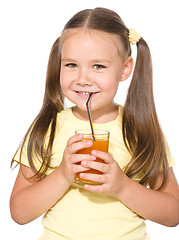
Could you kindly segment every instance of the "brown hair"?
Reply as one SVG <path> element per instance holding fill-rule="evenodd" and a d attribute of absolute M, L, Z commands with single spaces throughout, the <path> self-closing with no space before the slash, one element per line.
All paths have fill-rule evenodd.
<path fill-rule="evenodd" d="M 137 174 L 143 171 L 144 175 L 139 182 L 144 185 L 155 183 L 159 170 L 163 169 L 163 180 L 161 187 L 165 184 L 167 177 L 167 172 L 168 166 L 165 147 L 165 141 L 159 123 L 157 116 L 154 102 L 152 80 L 152 64 L 150 50 L 142 37 L 137 44 L 137 55 L 136 64 L 126 100 L 123 113 L 123 122 L 122 127 L 124 143 L 133 157 L 124 170 L 128 176 L 132 178 Z M 27 151 L 28 160 L 31 167 L 34 171 L 37 178 L 40 179 L 45 176 L 47 169 L 50 168 L 50 164 L 52 153 L 52 149 L 56 126 L 56 119 L 57 113 L 61 111 L 64 107 L 64 97 L 61 90 L 60 81 L 60 38 L 58 38 L 53 45 L 50 56 L 47 70 L 46 87 L 43 105 L 40 112 L 29 129 L 22 145 L 22 149 L 28 134 L 29 136 Z M 63 32 L 68 29 L 76 28 L 80 28 L 94 29 L 118 35 L 119 36 L 125 52 L 127 56 L 131 56 L 131 48 L 128 38 L 129 30 L 125 25 L 119 15 L 111 10 L 103 8 L 94 8 L 81 11 L 72 17 L 65 26 Z M 36 170 L 33 158 L 34 154 L 42 159 L 41 168 Z M 48 144 L 44 147 L 45 140 L 48 130 L 50 133 Z"/>

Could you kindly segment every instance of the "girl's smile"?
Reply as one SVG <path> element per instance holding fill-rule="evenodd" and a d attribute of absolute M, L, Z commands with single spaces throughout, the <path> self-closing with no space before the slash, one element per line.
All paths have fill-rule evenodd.
<path fill-rule="evenodd" d="M 74 114 L 82 119 L 85 118 L 87 119 L 86 104 L 90 91 L 93 93 L 90 103 L 90 107 L 93 114 L 93 120 L 98 121 L 100 117 L 108 115 L 110 119 L 100 119 L 100 121 L 109 121 L 117 117 L 118 112 L 116 110 L 116 116 L 110 116 L 110 112 L 114 112 L 114 109 L 117 108 L 113 100 L 118 88 L 119 83 L 124 77 L 124 72 L 127 65 L 121 60 L 123 59 L 120 53 L 120 41 L 118 37 L 113 34 L 95 30 L 77 29 L 74 30 L 70 30 L 64 34 L 62 38 L 61 53 L 61 67 L 60 78 L 62 91 L 67 98 L 76 105 L 74 109 Z"/>
<path fill-rule="evenodd" d="M 89 92 L 79 91 L 75 91 L 79 97 L 86 98 L 84 99 L 88 98 L 90 93 L 92 93 L 92 97 L 95 97 L 93 96 L 97 94 L 100 92 L 92 92 L 94 91 Z"/>

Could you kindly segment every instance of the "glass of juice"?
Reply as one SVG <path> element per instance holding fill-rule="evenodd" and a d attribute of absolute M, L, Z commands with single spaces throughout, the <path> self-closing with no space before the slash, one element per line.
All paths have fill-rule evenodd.
<path fill-rule="evenodd" d="M 95 128 L 94 133 L 93 137 L 90 129 L 81 129 L 83 130 L 79 130 L 75 131 L 75 134 L 81 134 L 85 137 L 84 138 L 82 141 L 88 140 L 92 140 L 93 141 L 93 145 L 91 147 L 82 149 L 77 152 L 79 154 L 91 154 L 92 149 L 93 150 L 97 150 L 105 152 L 108 152 L 109 142 L 109 137 L 110 133 L 109 131 L 96 129 Z M 76 182 L 80 184 L 86 184 L 99 185 L 100 183 L 93 181 L 87 180 L 80 178 L 79 173 L 77 173 L 76 176 Z M 85 173 L 99 174 L 103 174 L 99 171 L 94 169 L 90 169 L 90 170 L 85 171 Z M 103 162 L 103 160 L 97 157 L 95 161 L 99 162 Z M 77 163 L 80 164 L 80 163 L 81 162 Z"/>

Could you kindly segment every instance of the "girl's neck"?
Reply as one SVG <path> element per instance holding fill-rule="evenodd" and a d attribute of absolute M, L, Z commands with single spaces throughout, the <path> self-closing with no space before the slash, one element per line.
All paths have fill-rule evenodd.
<path fill-rule="evenodd" d="M 91 115 L 93 123 L 106 123 L 112 121 L 116 119 L 118 115 L 118 105 L 116 104 L 114 104 L 112 108 L 107 109 L 106 107 L 105 111 L 105 113 L 103 109 L 99 109 L 94 111 L 91 111 Z M 88 115 L 87 112 L 88 111 L 84 111 L 80 109 L 76 106 L 75 105 L 72 109 L 74 116 L 81 120 L 85 121 L 89 121 Z"/>

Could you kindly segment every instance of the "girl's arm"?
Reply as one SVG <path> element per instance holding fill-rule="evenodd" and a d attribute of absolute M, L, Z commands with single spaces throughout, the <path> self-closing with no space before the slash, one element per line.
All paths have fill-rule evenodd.
<path fill-rule="evenodd" d="M 112 156 L 106 153 L 98 151 L 93 151 L 92 154 L 93 155 L 100 158 L 104 160 L 105 164 L 92 161 L 82 161 L 82 166 L 99 170 L 104 173 L 101 175 L 97 175 L 85 173 L 81 173 L 80 176 L 85 179 L 96 181 L 102 183 L 102 185 L 95 186 L 85 185 L 84 188 L 90 191 L 97 192 L 104 192 L 109 193 L 114 195 L 128 207 L 142 217 L 161 224 L 169 226 L 176 226 L 179 222 L 179 187 L 172 168 L 169 169 L 168 178 L 165 187 L 159 191 L 155 190 L 159 187 L 162 180 L 162 173 L 159 173 L 157 180 L 154 186 L 152 186 L 154 189 L 147 188 L 127 177 L 120 168 L 116 161 L 112 157 Z"/>
<path fill-rule="evenodd" d="M 162 181 L 162 173 L 160 173 L 153 189 L 147 188 L 132 180 L 133 179 L 126 178 L 126 183 L 123 188 L 118 194 L 119 199 L 123 202 L 130 208 L 144 218 L 167 226 L 173 227 L 179 224 L 179 187 L 174 174 L 174 173 L 171 167 L 169 171 L 167 183 L 163 189 L 159 191 L 156 190 L 160 185 Z"/>
<path fill-rule="evenodd" d="M 91 159 L 91 155 L 75 154 L 78 150 L 92 146 L 92 141 L 87 141 L 79 142 L 83 139 L 83 135 L 76 135 L 71 137 L 68 142 L 64 152 L 62 161 L 59 167 L 57 168 L 50 174 L 40 181 L 29 182 L 24 176 L 29 177 L 34 176 L 32 169 L 21 164 L 22 172 L 20 168 L 10 199 L 10 205 L 11 215 L 14 220 L 15 221 L 20 224 L 25 224 L 39 217 L 54 205 L 63 195 L 69 187 L 75 180 L 75 176 L 77 172 L 85 171 L 89 169 L 76 164 L 84 159 L 88 160 Z"/>
<path fill-rule="evenodd" d="M 15 221 L 19 224 L 25 224 L 39 217 L 55 204 L 58 200 L 65 192 L 69 186 L 69 184 L 60 172 L 55 170 L 48 176 L 42 180 L 38 182 L 30 182 L 23 177 L 22 170 L 24 175 L 30 177 L 34 175 L 34 174 L 30 168 L 23 165 L 21 165 L 22 171 L 20 169 L 11 195 L 10 201 L 10 205 L 11 215 L 14 221 Z"/>

